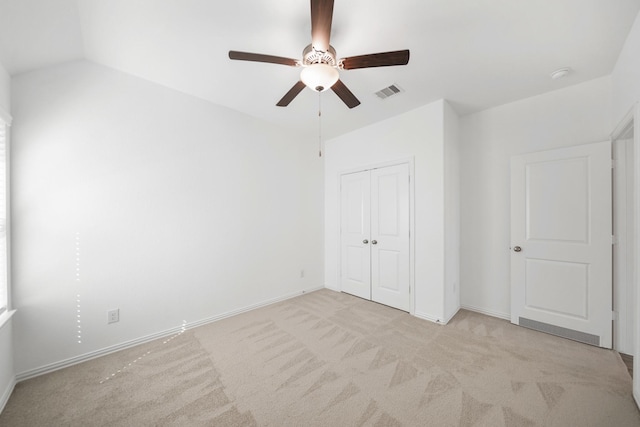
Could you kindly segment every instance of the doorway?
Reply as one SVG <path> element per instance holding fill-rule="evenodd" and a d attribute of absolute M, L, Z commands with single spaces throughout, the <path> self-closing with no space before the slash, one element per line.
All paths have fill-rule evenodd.
<path fill-rule="evenodd" d="M 618 270 L 614 270 L 614 302 L 614 306 L 618 312 L 618 318 L 619 324 L 616 330 L 626 329 L 625 333 L 620 334 L 621 344 L 628 347 L 615 348 L 621 352 L 626 352 L 630 345 L 632 350 L 626 354 L 633 355 L 633 393 L 636 404 L 640 406 L 640 375 L 636 374 L 640 371 L 640 288 L 638 284 L 638 274 L 640 270 L 640 129 L 640 104 L 636 104 L 627 114 L 612 133 L 612 139 L 614 146 L 614 157 L 617 150 L 625 150 L 625 160 L 622 166 L 627 169 L 623 180 L 627 188 L 618 189 L 619 194 L 625 194 L 621 199 L 625 201 L 624 205 L 621 201 L 614 204 L 614 209 L 620 209 L 620 206 L 627 206 L 625 222 L 618 223 L 625 227 L 626 247 L 624 251 L 620 248 L 618 255 L 626 258 L 624 263 L 620 262 Z M 627 310 L 623 317 L 622 310 Z M 621 166 L 616 162 L 616 168 Z"/>

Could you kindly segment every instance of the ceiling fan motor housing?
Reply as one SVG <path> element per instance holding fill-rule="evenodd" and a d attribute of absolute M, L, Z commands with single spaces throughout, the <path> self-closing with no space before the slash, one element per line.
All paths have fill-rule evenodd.
<path fill-rule="evenodd" d="M 310 43 L 303 51 L 303 65 L 308 65 L 320 63 L 325 64 L 332 66 L 337 66 L 336 55 L 336 51 L 331 45 L 327 51 L 315 50 Z"/>

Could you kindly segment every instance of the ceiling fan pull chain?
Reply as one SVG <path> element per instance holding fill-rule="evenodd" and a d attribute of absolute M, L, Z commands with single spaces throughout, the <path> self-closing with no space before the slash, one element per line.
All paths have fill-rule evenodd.
<path fill-rule="evenodd" d="M 319 157 L 322 157 L 322 137 L 321 128 L 322 130 L 321 121 L 321 92 L 318 92 L 318 103 L 319 107 L 318 114 L 318 120 L 319 126 L 318 124 L 319 136 Z"/>

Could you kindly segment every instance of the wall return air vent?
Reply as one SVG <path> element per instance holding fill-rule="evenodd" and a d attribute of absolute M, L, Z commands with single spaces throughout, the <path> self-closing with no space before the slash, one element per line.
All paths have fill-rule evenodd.
<path fill-rule="evenodd" d="M 403 91 L 398 85 L 394 84 L 391 85 L 374 93 L 381 99 L 386 99 Z"/>

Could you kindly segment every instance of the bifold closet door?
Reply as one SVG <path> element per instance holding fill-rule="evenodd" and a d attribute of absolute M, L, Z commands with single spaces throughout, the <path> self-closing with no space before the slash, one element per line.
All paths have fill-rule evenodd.
<path fill-rule="evenodd" d="M 409 244 L 410 221 L 409 214 L 409 164 L 401 164 L 343 175 L 341 181 L 341 283 L 342 291 L 363 298 L 368 299 L 406 311 L 410 311 L 410 267 Z"/>

